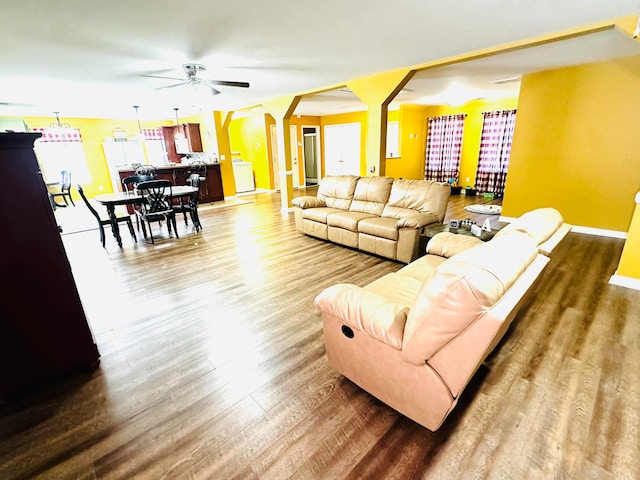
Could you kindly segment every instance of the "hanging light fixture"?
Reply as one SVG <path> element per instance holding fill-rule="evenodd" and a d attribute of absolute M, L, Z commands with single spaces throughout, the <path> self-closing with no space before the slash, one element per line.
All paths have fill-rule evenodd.
<path fill-rule="evenodd" d="M 55 116 L 56 120 L 56 122 L 51 123 L 48 128 L 72 129 L 71 125 L 67 123 L 61 122 L 59 116 L 59 112 L 53 112 Z"/>
<path fill-rule="evenodd" d="M 181 128 L 177 128 L 179 127 L 179 123 L 178 112 L 179 108 L 177 107 L 172 108 L 175 112 L 176 125 L 174 129 L 174 139 L 178 140 L 182 140 L 186 138 Z"/>
<path fill-rule="evenodd" d="M 137 105 L 133 105 L 134 110 L 135 108 L 137 122 L 138 126 L 138 130 L 139 134 L 142 134 L 142 131 L 139 117 L 138 112 L 139 106 Z"/>

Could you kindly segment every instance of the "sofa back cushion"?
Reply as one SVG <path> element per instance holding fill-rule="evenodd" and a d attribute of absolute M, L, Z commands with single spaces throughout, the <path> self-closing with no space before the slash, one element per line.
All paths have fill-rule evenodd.
<path fill-rule="evenodd" d="M 536 257 L 538 248 L 526 234 L 514 232 L 513 234 L 492 240 L 455 255 L 439 265 L 435 274 L 424 282 L 409 313 L 404 333 L 402 355 L 405 360 L 417 365 L 421 365 L 478 319 L 499 300 Z"/>
<path fill-rule="evenodd" d="M 538 245 L 550 238 L 563 223 L 563 217 L 556 209 L 547 207 L 548 208 L 541 208 L 530 211 L 524 214 L 499 231 L 496 235 L 496 238 L 508 234 L 514 231 L 520 231 L 526 233 Z"/>
<path fill-rule="evenodd" d="M 345 175 L 343 176 L 327 176 L 322 179 L 318 190 L 317 197 L 322 199 L 327 207 L 336 208 L 347 210 L 351 204 L 359 176 Z"/>
<path fill-rule="evenodd" d="M 350 211 L 362 212 L 380 216 L 388 200 L 393 182 L 393 177 L 361 177 L 357 182 L 352 202 L 349 208 Z"/>
<path fill-rule="evenodd" d="M 431 213 L 436 215 L 441 222 L 444 218 L 450 195 L 450 186 L 449 184 L 423 180 L 416 180 L 394 179 L 388 202 L 382 213 L 382 217 L 402 218 L 417 211 L 421 213 Z"/>

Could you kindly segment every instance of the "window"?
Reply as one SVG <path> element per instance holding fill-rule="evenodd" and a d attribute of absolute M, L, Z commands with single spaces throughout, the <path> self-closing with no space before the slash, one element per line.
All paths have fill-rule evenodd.
<path fill-rule="evenodd" d="M 82 184 L 91 183 L 91 176 L 89 172 L 79 129 L 69 128 L 52 127 L 43 129 L 32 129 L 32 132 L 42 133 L 42 137 L 36 140 L 34 147 L 44 178 L 46 182 L 54 182 L 60 180 L 61 170 L 70 170 L 72 182 Z"/>
<path fill-rule="evenodd" d="M 482 113 L 484 117 L 476 179 L 476 188 L 481 192 L 493 193 L 500 198 L 504 193 L 506 179 L 509 163 L 513 133 L 515 125 L 516 110 L 507 110 Z"/>
<path fill-rule="evenodd" d="M 453 178 L 457 178 L 459 174 L 461 151 L 465 114 L 434 117 L 428 118 L 428 126 L 426 147 L 425 170 L 425 179 L 434 181 L 447 182 Z"/>

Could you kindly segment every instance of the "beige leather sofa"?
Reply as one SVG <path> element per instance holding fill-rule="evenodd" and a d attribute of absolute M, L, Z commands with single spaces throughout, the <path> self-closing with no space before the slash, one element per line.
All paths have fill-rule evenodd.
<path fill-rule="evenodd" d="M 326 350 L 329 362 L 341 373 L 358 385 L 393 408 L 431 430 L 437 430 L 457 403 L 464 389 L 478 368 L 504 335 L 549 260 L 541 251 L 550 245 L 555 245 L 568 231 L 559 213 L 552 209 L 541 209 L 521 217 L 486 244 L 474 237 L 443 233 L 435 235 L 427 245 L 427 254 L 393 273 L 386 275 L 362 288 L 351 284 L 339 284 L 328 288 L 318 295 L 315 302 L 322 314 Z"/>
<path fill-rule="evenodd" d="M 407 180 L 384 177 L 326 176 L 320 183 L 317 196 L 303 196 L 292 199 L 297 230 L 305 234 L 409 264 L 418 256 L 419 239 L 422 226 L 443 222 L 450 194 L 449 184 L 420 180 Z"/>

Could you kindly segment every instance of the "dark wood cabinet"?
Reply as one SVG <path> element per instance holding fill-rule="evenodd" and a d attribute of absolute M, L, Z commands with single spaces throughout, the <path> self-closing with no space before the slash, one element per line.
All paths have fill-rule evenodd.
<path fill-rule="evenodd" d="M 162 128 L 167 157 L 168 162 L 175 163 L 180 163 L 183 156 L 189 152 L 203 152 L 200 131 L 200 125 L 195 123 L 188 123 L 171 126 L 166 126 Z"/>
<path fill-rule="evenodd" d="M 95 368 L 99 362 L 99 354 L 87 321 L 68 259 L 33 148 L 33 143 L 41 134 L 21 133 L 0 133 L 0 190 L 2 197 L 0 208 L 1 235 L 0 266 L 4 280 L 0 301 L 0 401 L 20 390 L 74 370 Z"/>
<path fill-rule="evenodd" d="M 220 166 L 219 164 L 207 164 L 206 169 L 205 180 L 200 183 L 200 203 L 207 203 L 224 200 L 224 194 Z M 175 185 L 186 185 L 188 176 L 194 173 L 201 173 L 189 165 L 176 165 L 156 168 L 157 178 L 170 180 Z M 121 181 L 125 177 L 136 174 L 133 169 L 119 171 Z"/>

